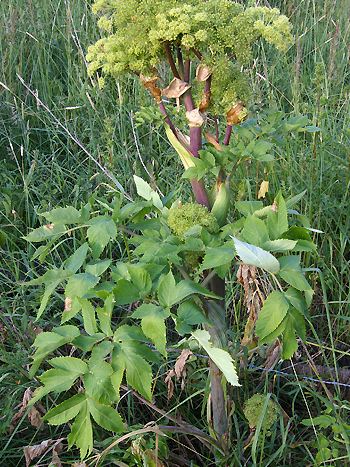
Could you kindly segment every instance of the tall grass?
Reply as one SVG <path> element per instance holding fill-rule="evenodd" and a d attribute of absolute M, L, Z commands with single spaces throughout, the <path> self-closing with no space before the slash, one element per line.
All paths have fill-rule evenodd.
<path fill-rule="evenodd" d="M 148 97 L 131 78 L 109 83 L 103 91 L 87 76 L 84 55 L 88 45 L 96 39 L 98 32 L 87 1 L 82 0 L 3 0 L 0 4 L 0 161 L 2 169 L 0 197 L 0 308 L 0 382 L 0 458 L 2 465 L 23 465 L 21 447 L 59 434 L 46 428 L 40 432 L 30 428 L 24 418 L 12 434 L 8 434 L 9 423 L 28 384 L 27 372 L 29 346 L 35 334 L 34 313 L 38 296 L 18 285 L 31 271 L 31 249 L 21 238 L 30 228 L 38 225 L 38 214 L 56 205 L 79 204 L 94 194 L 107 197 L 119 189 L 117 184 L 102 172 L 93 159 L 106 168 L 129 193 L 134 194 L 130 175 L 137 173 L 146 177 L 141 159 L 164 192 L 171 191 L 180 177 L 176 161 L 162 133 L 151 127 L 134 128 L 132 118 L 140 103 L 148 104 Z M 308 337 L 310 356 L 318 363 L 331 366 L 350 366 L 349 344 L 350 294 L 349 198 L 350 170 L 350 75 L 349 58 L 350 26 L 348 14 L 349 0 L 275 0 L 268 3 L 287 13 L 294 25 L 296 43 L 284 57 L 277 57 L 261 45 L 258 59 L 251 70 L 256 98 L 255 109 L 258 113 L 268 106 L 293 113 L 305 113 L 323 132 L 312 137 L 296 138 L 287 143 L 285 153 L 268 175 L 273 191 L 281 186 L 287 195 L 308 189 L 300 210 L 311 219 L 311 226 L 323 232 L 315 234 L 320 256 L 310 259 L 310 267 L 319 267 L 322 273 L 314 272 L 316 294 L 311 319 L 311 331 Z M 301 380 L 287 380 L 266 374 L 262 379 L 252 370 L 248 380 L 256 380 L 256 389 L 272 388 L 290 417 L 287 426 L 281 423 L 282 439 L 265 441 L 264 455 L 257 456 L 257 465 L 312 465 L 314 458 L 311 447 L 312 434 L 289 429 L 299 413 L 319 413 L 328 394 Z M 243 381 L 242 400 L 251 392 L 251 383 Z M 256 180 L 247 178 L 242 185 L 255 191 Z M 243 439 L 237 438 L 236 456 L 243 448 Z M 236 428 L 242 416 L 239 411 L 233 416 Z M 50 112 L 39 103 L 28 88 L 49 108 Z M 238 302 L 235 312 L 244 317 Z M 340 400 L 344 395 L 338 390 L 334 395 Z M 310 358 L 302 353 L 300 362 Z M 343 466 L 343 460 L 332 463 Z M 233 456 L 232 465 L 239 465 Z"/>

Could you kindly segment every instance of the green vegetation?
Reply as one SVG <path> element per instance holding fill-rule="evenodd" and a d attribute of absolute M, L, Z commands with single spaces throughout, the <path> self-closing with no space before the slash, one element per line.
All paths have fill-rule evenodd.
<path fill-rule="evenodd" d="M 99 39 L 96 20 L 85 2 L 4 1 L 0 5 L 2 68 L 0 72 L 0 157 L 3 169 L 0 199 L 0 297 L 1 463 L 23 465 L 22 447 L 68 436 L 70 445 L 79 444 L 79 423 L 90 437 L 90 417 L 105 429 L 94 428 L 95 449 L 87 460 L 89 466 L 105 448 L 104 466 L 118 461 L 128 465 L 156 465 L 157 461 L 189 459 L 188 465 L 213 465 L 216 457 L 207 445 L 214 437 L 210 410 L 206 415 L 208 370 L 204 352 L 215 361 L 215 349 L 204 331 L 194 331 L 206 318 L 191 294 L 181 296 L 181 282 L 197 283 L 206 266 L 228 276 L 226 296 L 230 318 L 227 336 L 232 354 L 242 361 L 238 373 L 241 387 L 228 389 L 232 399 L 229 465 L 345 465 L 349 456 L 348 402 L 345 387 L 310 382 L 301 376 L 347 382 L 349 305 L 349 166 L 350 78 L 348 60 L 349 30 L 345 13 L 347 1 L 270 2 L 290 18 L 297 41 L 281 56 L 264 42 L 252 46 L 258 58 L 246 71 L 251 97 L 248 121 L 234 128 L 230 151 L 219 151 L 207 141 L 200 160 L 186 167 L 185 177 L 161 126 L 161 115 L 151 109 L 152 101 L 138 79 L 105 77 L 103 91 L 94 75 L 88 75 L 85 55 L 89 45 Z M 265 364 L 288 374 L 288 366 L 274 361 L 273 348 L 266 346 L 250 359 L 255 345 L 242 292 L 246 284 L 242 270 L 239 284 L 234 270 L 221 261 L 236 249 L 243 262 L 248 242 L 282 259 L 273 242 L 282 240 L 286 248 L 298 241 L 307 277 L 315 292 L 308 315 L 306 337 L 288 377 L 256 369 Z M 226 167 L 250 145 L 229 184 L 235 207 L 227 211 L 219 206 L 214 216 L 222 229 L 219 240 L 217 230 L 199 233 L 197 221 L 185 218 L 186 226 L 197 225 L 188 236 L 165 211 L 180 197 L 185 203 L 169 210 L 185 209 L 190 196 L 187 178 L 207 180 L 218 175 L 218 159 Z M 156 299 L 171 307 L 177 301 L 167 301 L 155 287 L 157 268 L 141 271 L 129 264 L 135 253 L 147 263 L 182 260 L 195 271 L 186 280 L 170 273 L 163 276 L 168 291 L 174 278 L 178 295 L 187 300 L 171 311 L 174 324 L 169 325 L 166 348 L 162 331 L 167 316 L 157 313 L 158 324 L 155 328 L 151 308 L 131 305 L 146 297 L 154 307 Z M 271 295 L 260 312 L 270 316 L 271 300 L 279 302 L 278 335 L 290 335 L 282 351 L 288 359 L 296 349 L 295 335 L 303 337 L 305 330 L 295 311 L 297 297 L 286 288 Z M 126 317 L 141 327 L 143 333 L 170 362 L 178 358 L 180 350 L 171 345 L 193 331 L 185 373 L 181 371 L 173 389 L 166 375 L 173 366 L 148 349 L 139 380 L 132 376 L 133 359 L 140 360 L 140 332 L 124 326 Z M 27 387 L 39 387 L 28 373 L 35 338 L 36 367 L 44 360 L 40 375 L 42 403 L 34 405 L 52 424 L 32 427 L 25 412 L 10 424 Z M 279 238 L 274 221 L 253 214 L 276 200 L 301 213 L 298 224 L 304 237 Z M 153 425 L 119 445 L 111 446 L 116 437 L 104 430 L 122 431 L 124 421 L 129 431 L 142 429 L 151 419 L 169 427 L 177 417 L 211 435 L 204 443 L 190 433 L 167 433 L 163 438 Z M 78 336 L 83 324 L 88 335 L 111 336 L 107 318 L 112 299 L 108 291 L 107 271 L 122 293 L 132 294 L 117 305 L 122 313 L 112 321 L 114 339 L 105 339 L 94 353 Z M 96 389 L 91 383 L 90 372 L 95 370 L 107 381 L 110 370 L 118 378 L 126 369 L 126 382 L 137 394 L 122 384 L 118 410 L 123 420 L 104 403 L 115 399 L 109 382 Z M 224 102 L 214 97 L 224 90 L 213 80 L 214 110 L 225 112 L 246 94 L 238 68 L 231 68 L 236 95 L 225 94 Z M 68 388 L 63 380 L 83 381 L 89 397 L 81 394 L 80 382 L 62 398 L 49 393 L 55 371 L 62 379 L 62 391 Z M 116 347 L 122 341 L 129 341 L 125 359 L 118 357 L 118 367 L 98 365 L 109 353 L 108 341 Z M 201 33 L 209 15 L 198 15 L 198 23 L 184 40 L 185 47 L 213 41 Z M 291 265 L 278 263 L 282 279 L 303 292 L 307 287 L 301 273 L 291 280 Z M 149 44 L 143 40 L 144 49 L 137 53 L 147 66 L 164 51 L 155 47 L 148 58 Z M 246 418 L 247 404 L 261 394 L 253 428 Z M 78 450 L 67 451 L 66 442 L 59 458 L 70 465 L 80 459 Z M 93 288 L 101 302 L 94 318 L 86 291 Z M 171 108 L 167 110 L 183 131 L 187 123 L 186 114 Z M 270 181 L 265 203 L 254 204 L 262 181 Z M 257 325 L 256 335 L 267 342 L 276 329 Z M 228 76 L 218 49 L 213 54 L 219 75 Z M 252 238 L 259 228 L 269 233 L 262 244 L 256 244 Z M 32 462 L 49 464 L 53 452 L 45 451 Z M 221 191 L 226 185 L 218 183 L 208 195 L 211 204 Z M 154 27 L 155 34 L 172 34 L 172 28 Z M 201 83 L 192 90 L 196 102 L 200 104 Z M 130 228 L 143 231 L 130 243 Z M 59 352 L 46 363 L 47 354 L 59 346 Z M 48 246 L 36 247 L 35 242 L 49 238 Z M 186 19 L 179 14 L 179 27 L 186 28 Z M 269 41 L 274 42 L 267 30 L 259 32 Z M 46 338 L 59 344 L 48 350 Z M 240 350 L 240 337 L 246 338 L 244 351 Z M 71 355 L 69 342 L 80 350 Z M 163 252 L 153 253 L 160 245 L 168 246 Z M 149 184 L 136 177 L 136 186 L 130 179 L 135 173 Z M 57 405 L 70 397 L 69 407 Z M 158 21 L 167 23 L 167 10 Z M 26 285 L 30 280 L 46 289 Z M 70 205 L 76 209 L 51 210 Z M 149 2 L 153 9 L 164 2 Z M 239 108 L 239 121 L 247 115 Z M 308 191 L 297 200 L 292 195 Z M 269 257 L 268 270 L 276 266 Z M 170 237 L 169 228 L 181 238 Z M 99 284 L 91 282 L 94 277 L 102 278 Z M 114 20 L 123 21 L 127 11 Z M 66 322 L 60 327 L 63 309 Z M 146 71 L 140 64 L 134 71 Z"/>

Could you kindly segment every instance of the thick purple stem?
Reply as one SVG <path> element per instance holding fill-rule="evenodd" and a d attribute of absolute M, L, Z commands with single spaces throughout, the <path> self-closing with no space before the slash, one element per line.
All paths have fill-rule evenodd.
<path fill-rule="evenodd" d="M 223 143 L 224 145 L 228 145 L 229 144 L 232 133 L 232 125 L 227 124 L 225 135 Z"/>

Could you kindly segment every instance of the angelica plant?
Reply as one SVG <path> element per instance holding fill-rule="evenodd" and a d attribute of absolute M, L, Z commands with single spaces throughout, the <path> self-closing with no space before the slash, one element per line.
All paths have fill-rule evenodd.
<path fill-rule="evenodd" d="M 49 355 L 63 346 L 71 346 L 71 355 L 51 358 L 48 362 L 51 367 L 38 377 L 42 385 L 37 389 L 32 404 L 48 394 L 75 390 L 75 394 L 49 411 L 44 418 L 54 426 L 74 420 L 68 441 L 79 448 L 84 459 L 93 449 L 93 422 L 114 433 L 128 430 L 119 410 L 120 390 L 123 380 L 149 402 L 154 396 L 153 365 L 168 356 L 168 326 L 171 321 L 182 345 L 206 352 L 209 363 L 210 395 L 207 400 L 209 435 L 187 424 L 185 432 L 209 443 L 224 459 L 230 445 L 228 384 L 238 388 L 239 382 L 235 361 L 248 350 L 252 353 L 258 346 L 273 345 L 279 358 L 291 358 L 298 347 L 297 339 L 306 337 L 305 317 L 312 298 L 312 289 L 303 272 L 300 253 L 315 251 L 305 218 L 290 209 L 303 195 L 285 199 L 279 192 L 270 204 L 260 201 L 235 201 L 230 182 L 239 164 L 255 161 L 272 162 L 281 140 L 292 131 L 309 131 L 305 117 L 289 118 L 276 114 L 259 123 L 253 119 L 247 120 L 251 87 L 245 69 L 251 64 L 257 42 L 263 40 L 283 53 L 292 43 L 291 24 L 278 10 L 265 7 L 246 8 L 229 0 L 97 0 L 93 6 L 105 35 L 88 50 L 89 72 L 98 75 L 100 83 L 130 73 L 137 76 L 158 107 L 157 118 L 184 167 L 183 177 L 191 182 L 194 200 L 163 199 L 144 179 L 134 176 L 139 199 L 127 203 L 121 198 L 95 203 L 93 199 L 79 210 L 73 207 L 57 208 L 42 214 L 47 223 L 27 235 L 29 242 L 45 242 L 33 256 L 44 261 L 50 249 L 60 249 L 66 238 L 73 235 L 79 248 L 61 264 L 28 283 L 45 287 L 37 317 L 43 314 L 55 290 L 64 288 L 61 325 L 37 336 L 31 374 L 35 374 Z M 229 340 L 230 324 L 226 307 L 226 276 L 237 272 L 248 314 L 243 338 L 236 336 L 234 346 Z M 125 247 L 127 257 L 117 260 L 113 252 Z M 183 113 L 174 111 L 174 106 L 183 108 Z M 149 118 L 148 110 L 140 119 Z"/>

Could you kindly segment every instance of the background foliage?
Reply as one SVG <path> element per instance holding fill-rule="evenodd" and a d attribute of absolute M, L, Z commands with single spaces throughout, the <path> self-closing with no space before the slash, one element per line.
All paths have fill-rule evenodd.
<path fill-rule="evenodd" d="M 77 205 L 91 197 L 111 199 L 121 183 L 131 195 L 135 195 L 129 174 L 135 173 L 152 182 L 156 172 L 158 185 L 163 192 L 171 192 L 175 186 L 186 186 L 177 163 L 163 133 L 152 126 L 137 127 L 133 114 L 140 102 L 147 108 L 150 102 L 146 92 L 132 79 L 107 82 L 103 93 L 87 74 L 84 56 L 88 45 L 98 39 L 98 32 L 88 4 L 84 1 L 4 0 L 0 5 L 0 53 L 2 61 L 0 72 L 0 156 L 2 171 L 0 198 L 0 308 L 1 409 L 0 428 L 0 460 L 8 465 L 23 465 L 22 447 L 65 436 L 64 430 L 46 427 L 39 430 L 29 424 L 24 414 L 9 435 L 9 425 L 25 390 L 31 383 L 27 372 L 32 343 L 39 327 L 45 329 L 58 322 L 54 299 L 45 318 L 33 324 L 40 291 L 19 286 L 20 282 L 30 277 L 33 264 L 28 261 L 34 251 L 22 238 L 30 228 L 39 226 L 38 214 L 57 205 Z M 350 84 L 349 51 L 350 28 L 346 11 L 348 0 L 327 0 L 269 1 L 291 19 L 297 41 L 285 56 L 278 56 L 261 46 L 258 60 L 251 68 L 257 113 L 266 108 L 306 114 L 323 132 L 319 135 L 294 138 L 287 141 L 276 165 L 266 174 L 258 167 L 253 175 L 242 172 L 236 195 L 238 199 L 255 199 L 260 182 L 268 177 L 271 194 L 282 184 L 285 196 L 308 189 L 301 209 L 324 234 L 315 234 L 320 256 L 315 261 L 324 273 L 314 272 L 314 283 L 317 288 L 311 315 L 313 327 L 308 336 L 307 352 L 301 352 L 298 363 L 306 363 L 312 358 L 316 363 L 345 369 L 350 366 L 349 347 L 350 260 L 348 207 L 349 201 Z M 289 418 L 287 431 L 283 424 L 265 440 L 263 450 L 255 445 L 255 460 L 258 465 L 318 464 L 317 452 L 328 449 L 334 465 L 344 465 L 344 454 L 337 435 L 349 413 L 348 388 L 326 386 L 329 390 L 299 378 L 264 374 L 251 367 L 238 397 L 242 403 L 255 392 L 273 391 Z M 171 403 L 177 413 L 200 413 L 195 396 L 186 403 L 186 388 Z M 125 398 L 131 426 L 134 419 L 150 418 L 141 404 L 130 394 Z M 240 329 L 245 306 L 235 299 L 237 291 L 233 285 L 230 292 L 234 332 Z M 244 439 L 237 437 L 237 460 L 244 451 Z M 41 105 L 21 82 L 19 76 L 50 110 Z M 190 381 L 200 391 L 201 375 L 194 375 Z M 245 426 L 241 410 L 235 418 L 235 426 Z M 57 250 L 50 257 L 53 266 L 62 259 Z M 101 163 L 114 177 L 101 172 L 93 159 Z M 157 404 L 168 410 L 164 385 L 164 399 Z M 78 459 L 74 451 L 66 455 L 66 461 Z M 66 242 L 66 258 L 74 245 Z M 145 438 L 146 447 L 152 448 L 152 439 Z M 334 409 L 334 398 L 340 409 L 329 415 Z M 121 249 L 118 253 L 122 259 L 127 253 Z M 299 422 L 312 416 L 313 422 Z M 48 399 L 46 408 L 52 407 L 52 400 Z M 42 462 L 50 463 L 50 454 Z M 314 418 L 324 412 L 324 419 Z M 201 459 L 205 466 L 211 461 Z M 252 378 L 256 383 L 252 391 Z M 126 457 L 123 462 L 133 462 Z"/>

